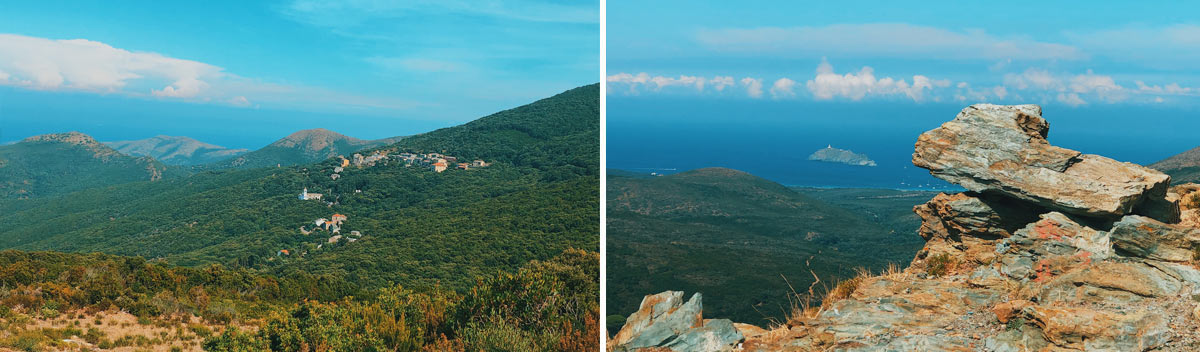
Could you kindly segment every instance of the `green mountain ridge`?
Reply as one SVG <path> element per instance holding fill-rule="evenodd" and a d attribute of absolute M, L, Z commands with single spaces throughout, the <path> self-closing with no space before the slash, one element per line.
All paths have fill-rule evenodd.
<path fill-rule="evenodd" d="M 821 279 L 815 291 L 851 275 L 857 267 L 879 270 L 890 264 L 905 265 L 923 242 L 915 233 L 916 220 L 910 208 L 932 197 L 934 193 L 885 190 L 842 190 L 832 194 L 819 190 L 795 189 L 740 171 L 723 168 L 704 168 L 656 178 L 608 176 L 607 257 L 609 314 L 625 314 L 636 310 L 643 296 L 672 289 L 705 294 L 705 314 L 758 324 L 783 317 L 789 309 L 792 290 L 805 294 L 816 273 Z M 872 205 L 855 206 L 873 202 L 876 196 L 899 196 L 897 203 L 876 207 Z"/>
<path fill-rule="evenodd" d="M 329 177 L 340 164 L 337 158 L 292 167 L 218 170 L 152 182 L 129 183 L 80 191 L 65 197 L 0 203 L 0 221 L 11 222 L 0 230 L 0 248 L 105 253 L 136 256 L 188 266 L 216 263 L 281 275 L 298 272 L 335 275 L 370 289 L 393 282 L 465 288 L 479 275 L 514 269 L 532 260 L 547 259 L 570 247 L 598 251 L 599 236 L 598 175 L 599 88 L 592 84 L 456 127 L 446 128 L 405 139 L 386 148 L 433 150 L 488 160 L 493 166 L 469 170 L 448 170 L 442 174 L 390 160 L 371 167 L 347 167 L 336 180 Z M 327 243 L 332 234 L 325 230 L 304 235 L 301 225 L 311 230 L 315 219 L 331 217 L 336 212 L 350 217 L 341 228 L 344 237 L 357 230 L 364 235 L 356 242 Z M 326 195 L 322 201 L 306 201 L 296 198 L 302 188 Z M 277 252 L 286 248 L 293 255 L 279 256 Z"/>
<path fill-rule="evenodd" d="M 51 197 L 90 188 L 140 181 L 153 181 L 177 174 L 165 165 L 149 157 L 135 157 L 127 156 L 78 131 L 29 137 L 17 143 L 0 147 L 0 200 L 6 199 Z"/>
<path fill-rule="evenodd" d="M 213 162 L 238 156 L 247 153 L 249 149 L 232 149 L 202 142 L 189 137 L 159 135 L 150 138 L 138 140 L 126 141 L 105 142 L 103 143 L 126 155 L 135 156 L 149 156 L 169 165 L 195 165 Z"/>
<path fill-rule="evenodd" d="M 1192 182 L 1200 183 L 1200 147 L 1197 147 L 1149 165 L 1148 167 L 1153 168 L 1168 174 L 1172 177 L 1172 184 L 1178 184 Z"/>
<path fill-rule="evenodd" d="M 224 160 L 197 167 L 203 170 L 209 170 L 231 168 L 245 169 L 261 167 L 288 166 L 317 162 L 340 155 L 348 157 L 352 154 L 361 150 L 391 144 L 406 137 L 394 137 L 375 140 L 363 140 L 347 136 L 322 128 L 317 128 L 298 131 L 257 150 Z"/>

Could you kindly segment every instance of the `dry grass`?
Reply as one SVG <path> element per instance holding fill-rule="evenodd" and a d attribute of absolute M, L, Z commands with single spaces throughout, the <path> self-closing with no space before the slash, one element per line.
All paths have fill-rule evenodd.
<path fill-rule="evenodd" d="M 866 268 L 857 268 L 853 277 L 838 282 L 831 287 L 821 284 L 821 280 L 810 270 L 815 282 L 809 286 L 807 292 L 797 292 L 785 276 L 783 278 L 791 291 L 789 299 L 791 305 L 785 322 L 772 321 L 768 326 L 765 333 L 747 342 L 748 346 L 754 346 L 771 350 L 781 348 L 782 344 L 791 339 L 812 333 L 809 327 L 821 313 L 831 308 L 834 303 L 852 297 L 861 287 L 865 283 L 874 278 L 885 278 L 890 281 L 904 283 L 910 281 L 910 274 L 903 269 L 899 264 L 892 263 L 876 275 Z M 817 293 L 819 284 L 821 288 L 821 293 Z"/>
<path fill-rule="evenodd" d="M 1185 209 L 1195 209 L 1200 208 L 1200 192 L 1192 192 L 1185 195 L 1182 199 L 1182 204 Z"/>
<path fill-rule="evenodd" d="M 93 350 L 118 351 L 200 351 L 203 340 L 212 334 L 220 333 L 226 326 L 201 322 L 200 318 L 191 316 L 160 319 L 139 318 L 129 313 L 114 311 L 95 312 L 77 311 L 50 318 L 27 318 L 20 324 L 12 324 L 14 319 L 0 319 L 0 326 L 7 325 L 6 331 L 0 331 L 0 342 L 10 341 L 33 345 L 33 350 L 60 351 Z M 8 343 L 0 343 L 0 351 L 4 351 L 6 347 L 25 347 Z M 20 339 L 4 339 L 5 335 Z M 254 327 L 238 326 L 244 329 Z"/>
<path fill-rule="evenodd" d="M 907 280 L 908 274 L 904 272 L 898 264 L 892 263 L 877 275 L 865 268 L 857 268 L 853 277 L 838 282 L 831 287 L 825 285 L 819 295 L 814 288 L 820 283 L 820 279 L 814 274 L 815 281 L 808 289 L 807 293 L 797 293 L 789 282 L 788 284 L 792 291 L 789 298 L 790 308 L 786 324 L 772 324 L 779 326 L 789 326 L 804 325 L 837 302 L 851 297 L 864 282 L 873 277 L 882 277 L 897 278 L 901 280 Z"/>

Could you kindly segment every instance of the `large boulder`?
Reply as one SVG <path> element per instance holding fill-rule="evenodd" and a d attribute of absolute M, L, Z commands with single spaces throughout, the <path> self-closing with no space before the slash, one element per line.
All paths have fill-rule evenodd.
<path fill-rule="evenodd" d="M 917 233 L 928 242 L 914 260 L 913 266 L 920 267 L 930 258 L 946 255 L 965 260 L 955 269 L 968 270 L 979 264 L 992 262 L 996 256 L 995 245 L 999 240 L 1009 237 L 1011 233 L 1037 218 L 1037 212 L 1026 205 L 1007 197 L 983 195 L 971 192 L 950 194 L 940 193 L 928 202 L 915 206 L 913 210 L 923 221 Z"/>
<path fill-rule="evenodd" d="M 1050 126 L 1041 116 L 1041 108 L 1036 105 L 1005 106 L 988 104 L 977 104 L 963 109 L 955 119 L 919 136 L 912 161 L 916 166 L 928 169 L 932 175 L 960 185 L 974 192 L 1001 193 L 1051 209 L 1084 216 L 1116 218 L 1138 210 L 1166 221 L 1175 221 L 1179 212 L 1164 200 L 1170 179 L 1167 175 L 1145 167 L 1050 145 L 1046 138 Z"/>
<path fill-rule="evenodd" d="M 1026 314 L 1042 331 L 1047 340 L 1060 347 L 1076 350 L 1093 351 L 1141 351 L 1156 348 L 1166 343 L 1168 339 L 1168 326 L 1167 321 L 1160 312 L 1141 310 L 1130 313 L 1123 313 L 1093 310 L 1087 308 L 1036 306 L 1026 308 Z"/>
<path fill-rule="evenodd" d="M 645 348 L 663 347 L 677 351 L 723 351 L 730 350 L 744 338 L 728 319 L 719 319 L 705 321 L 702 317 L 702 294 L 695 293 L 687 302 L 683 302 L 683 291 L 666 291 L 661 293 L 645 296 L 638 310 L 628 317 L 624 326 L 608 343 L 618 351 L 633 351 Z"/>
<path fill-rule="evenodd" d="M 908 267 L 838 284 L 849 293 L 825 301 L 814 311 L 792 316 L 785 328 L 748 338 L 743 347 L 748 351 L 911 351 L 1196 351 L 1200 335 L 1200 245 L 1200 185 L 1180 185 L 1168 190 L 1169 177 L 1148 168 L 1052 146 L 1046 140 L 1048 126 L 1035 105 L 1006 106 L 976 105 L 963 110 L 956 119 L 922 135 L 916 145 L 913 162 L 942 178 L 962 185 L 970 191 L 954 194 L 940 194 L 913 210 L 923 221 L 918 233 L 927 243 Z"/>
<path fill-rule="evenodd" d="M 1131 215 L 1124 217 L 1119 221 L 1115 223 L 1110 231 L 1114 249 L 1123 253 L 1133 256 L 1172 262 L 1185 262 L 1200 261 L 1200 229 L 1178 226 L 1167 224 L 1142 216 Z"/>

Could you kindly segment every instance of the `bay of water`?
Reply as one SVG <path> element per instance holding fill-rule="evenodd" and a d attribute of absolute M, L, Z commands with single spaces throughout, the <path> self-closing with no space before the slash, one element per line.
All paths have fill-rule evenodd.
<path fill-rule="evenodd" d="M 609 96 L 607 103 L 607 167 L 647 173 L 654 172 L 667 174 L 705 167 L 726 167 L 740 170 L 787 185 L 822 187 L 855 187 L 940 190 L 961 188 L 930 176 L 927 171 L 911 165 L 911 154 L 918 135 L 952 119 L 966 104 L 894 102 L 861 102 L 827 103 L 785 101 Z M 1050 123 L 1049 142 L 1059 146 L 1130 162 L 1148 164 L 1200 145 L 1200 115 L 1195 110 L 1140 106 L 1106 106 L 1076 107 L 1043 105 L 1043 115 Z M 875 168 L 806 160 L 810 153 L 830 145 L 867 155 L 878 163 Z"/>

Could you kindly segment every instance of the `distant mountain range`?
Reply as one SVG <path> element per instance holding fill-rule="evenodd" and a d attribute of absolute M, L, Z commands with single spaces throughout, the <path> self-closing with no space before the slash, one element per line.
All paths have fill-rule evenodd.
<path fill-rule="evenodd" d="M 189 175 L 198 171 L 298 165 L 325 160 L 338 155 L 348 155 L 360 150 L 388 145 L 405 138 L 397 137 L 374 140 L 363 140 L 346 136 L 324 129 L 311 129 L 297 132 L 256 151 L 226 148 L 202 142 L 189 137 L 163 135 L 141 140 L 109 142 L 102 143 L 85 134 L 77 132 L 49 134 L 30 137 L 16 143 L 0 146 L 0 193 L 0 198 L 31 198 L 60 195 L 90 188 L 139 181 L 152 181 L 168 177 Z"/>
<path fill-rule="evenodd" d="M 406 137 L 394 137 L 375 140 L 364 140 L 343 135 L 336 132 L 321 128 L 298 131 L 263 148 L 209 165 L 209 168 L 254 168 L 280 165 L 285 166 L 301 164 L 324 160 L 339 155 L 348 155 L 360 150 L 382 146 L 394 143 Z"/>
<path fill-rule="evenodd" d="M 816 273 L 825 285 L 852 274 L 856 267 L 879 269 L 890 263 L 904 263 L 921 247 L 921 239 L 914 233 L 919 221 L 910 209 L 934 196 L 933 192 L 846 189 L 831 191 L 790 188 L 745 172 L 723 168 L 704 168 L 661 177 L 647 177 L 613 170 L 608 173 L 607 202 L 608 310 L 622 314 L 636 310 L 643 296 L 670 289 L 704 293 L 706 315 L 735 318 L 745 322 L 763 323 L 765 318 L 781 319 L 789 307 L 789 283 L 798 291 L 806 291 Z"/>
<path fill-rule="evenodd" d="M 91 324 L 91 312 L 102 312 L 107 322 L 115 312 L 148 320 L 168 331 L 184 331 L 197 320 L 247 328 L 184 338 L 194 350 L 265 350 L 282 336 L 289 351 L 317 345 L 329 350 L 496 350 L 503 350 L 598 350 L 600 203 L 599 173 L 600 85 L 591 84 L 466 123 L 397 140 L 362 141 L 324 130 L 301 131 L 260 150 L 232 158 L 243 162 L 230 168 L 205 170 L 208 165 L 166 167 L 187 174 L 146 182 L 152 175 L 117 173 L 162 164 L 149 157 L 129 157 L 82 134 L 50 135 L 0 148 L 0 191 L 9 192 L 20 180 L 33 179 L 31 194 L 39 195 L 41 185 L 61 187 L 60 196 L 0 200 L 0 272 L 13 273 L 0 279 L 0 297 L 7 303 L 0 313 L 29 314 L 28 330 L 7 329 L 2 333 L 44 339 L 15 345 L 0 337 L 0 351 L 11 345 L 37 351 L 63 343 L 56 326 L 52 337 L 40 321 L 71 322 L 43 313 Z M 403 152 L 443 154 L 465 160 L 487 160 L 489 166 L 437 171 L 392 156 L 373 163 L 345 167 L 331 155 L 376 152 L 397 156 Z M 107 349 L 119 335 L 100 332 L 92 345 Z M 308 200 L 297 196 L 305 189 L 324 198 Z M 317 227 L 326 219 L 337 219 L 339 228 Z M 204 316 L 180 322 L 179 316 Z M 297 166 L 274 167 L 314 159 Z M 40 179 L 23 175 L 36 170 Z M 43 309 L 49 301 L 59 310 Z"/>
<path fill-rule="evenodd" d="M 194 165 L 208 163 L 241 155 L 247 153 L 249 149 L 232 149 L 206 143 L 184 136 L 170 136 L 161 135 L 141 140 L 127 141 L 103 142 L 107 145 L 126 155 L 137 156 L 149 156 L 169 165 Z"/>
<path fill-rule="evenodd" d="M 15 144 L 0 146 L 0 199 L 45 197 L 64 194 L 84 189 L 137 181 L 151 181 L 163 178 L 168 169 L 166 165 L 149 157 L 134 157 L 125 155 L 99 142 L 87 135 L 77 132 L 67 132 L 29 137 Z"/>
<path fill-rule="evenodd" d="M 332 275 L 360 287 L 418 283 L 460 289 L 474 284 L 474 278 L 556 256 L 567 248 L 599 250 L 599 85 L 592 84 L 464 124 L 424 133 L 391 143 L 394 139 L 363 141 L 321 129 L 298 132 L 269 146 L 233 159 L 270 163 L 270 167 L 249 169 L 236 168 L 197 172 L 150 182 L 128 182 L 151 179 L 149 175 L 100 177 L 110 186 L 83 190 L 60 197 L 0 202 L 0 248 L 106 253 L 156 258 L 187 266 L 217 263 L 283 275 L 297 272 Z M 361 148 L 373 145 L 390 150 L 438 152 L 468 160 L 481 159 L 493 164 L 484 168 L 438 172 L 393 161 L 366 167 L 346 167 L 339 179 L 330 177 L 341 164 L 329 155 L 373 152 Z M 361 231 L 363 239 L 348 245 L 332 245 L 329 231 L 305 234 L 299 228 L 336 213 L 349 217 L 341 232 Z M 74 136 L 100 152 L 69 158 L 77 164 L 96 153 L 115 160 L 140 160 L 162 166 L 149 157 L 128 157 L 79 133 Z M 78 169 L 55 168 L 51 173 L 66 181 L 90 181 L 106 168 L 90 164 Z M 54 158 L 63 150 L 73 150 L 56 141 L 52 152 L 22 159 Z M 321 201 L 302 201 L 296 196 L 304 189 L 325 195 Z M 276 163 L 298 162 L 312 158 L 322 159 L 294 166 L 275 168 Z M 50 147 L 24 142 L 2 148 Z M 21 162 L 22 169 L 45 169 L 35 162 Z M 124 166 L 115 170 L 146 170 L 142 167 Z M 279 250 L 289 250 L 291 257 L 278 257 Z M 257 157 L 275 152 L 275 159 Z M 191 170 L 177 165 L 170 170 Z"/>
<path fill-rule="evenodd" d="M 1189 182 L 1193 182 L 1200 183 L 1200 146 L 1149 165 L 1149 167 L 1162 171 L 1172 177 L 1172 183 L 1177 184 Z"/>

